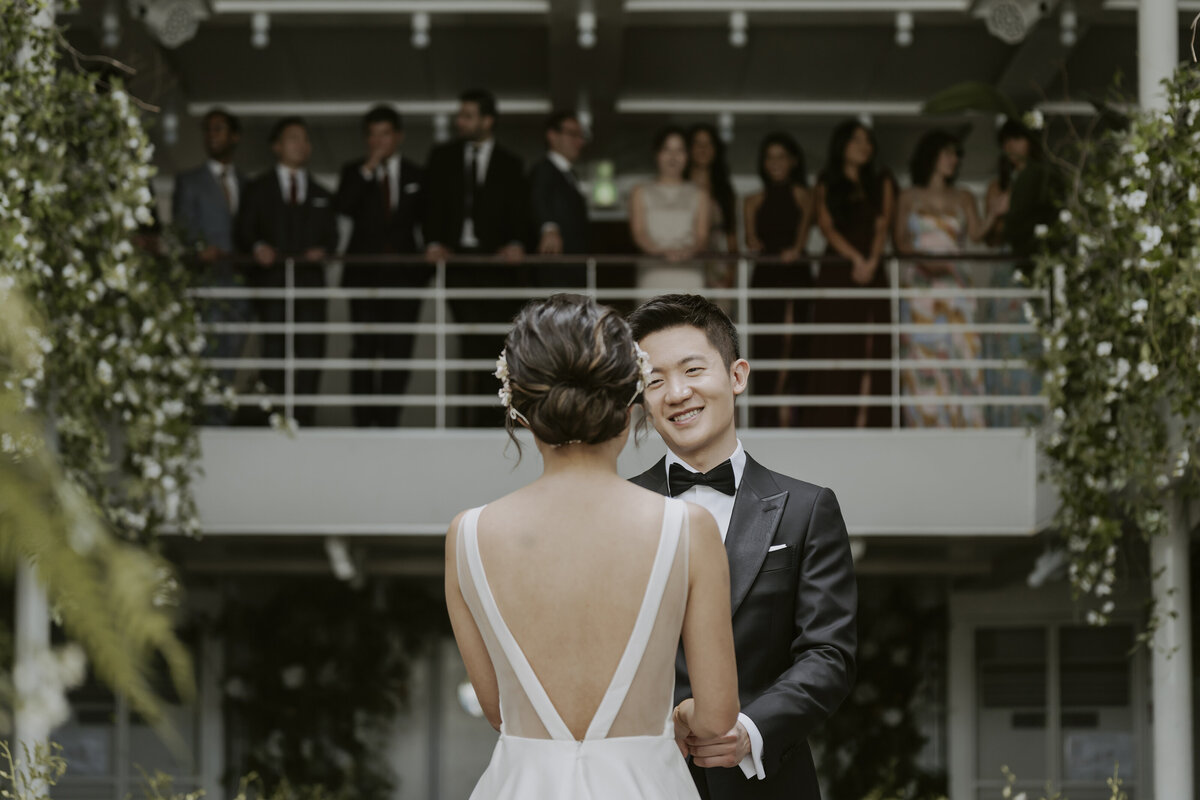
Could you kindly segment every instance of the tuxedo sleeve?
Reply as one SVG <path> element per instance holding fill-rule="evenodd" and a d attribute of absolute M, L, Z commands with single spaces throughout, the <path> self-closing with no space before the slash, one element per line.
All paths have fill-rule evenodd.
<path fill-rule="evenodd" d="M 532 230 L 535 234 L 539 234 L 546 223 L 559 224 L 553 201 L 553 182 L 554 176 L 549 172 L 555 167 L 543 158 L 536 163 L 530 173 L 529 179 L 530 199 L 530 207 Z"/>
<path fill-rule="evenodd" d="M 265 236 L 259 223 L 259 207 L 261 203 L 259 184 L 255 181 L 246 184 L 240 203 L 235 228 L 235 239 L 237 247 L 241 252 L 248 253 L 252 252 L 256 243 L 262 241 L 270 241 L 270 237 Z"/>
<path fill-rule="evenodd" d="M 801 556 L 796 598 L 791 666 L 778 677 L 771 686 L 741 709 L 757 726 L 763 740 L 762 762 L 767 778 L 774 774 L 783 760 L 835 711 L 851 690 L 855 676 L 857 589 L 846 527 L 834 493 L 824 487 L 814 502 Z"/>

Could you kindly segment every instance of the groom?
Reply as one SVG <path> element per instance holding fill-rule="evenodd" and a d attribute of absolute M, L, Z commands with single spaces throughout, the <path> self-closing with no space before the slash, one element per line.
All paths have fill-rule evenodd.
<path fill-rule="evenodd" d="M 665 295 L 654 298 L 633 312 L 629 319 L 636 340 L 648 352 L 653 371 L 644 394 L 645 410 L 670 450 L 664 459 L 632 481 L 645 488 L 702 505 L 714 515 L 723 536 L 730 563 L 731 600 L 741 708 L 738 724 L 723 737 L 711 740 L 687 739 L 692 774 L 703 799 L 819 800 L 819 788 L 807 737 L 829 717 L 851 690 L 855 671 L 857 589 L 846 529 L 834 492 L 772 471 L 750 458 L 737 438 L 734 422 L 734 398 L 746 390 L 750 367 L 739 355 L 736 329 L 722 309 L 697 295 Z M 677 659 L 676 704 L 692 692 L 682 652 Z"/>

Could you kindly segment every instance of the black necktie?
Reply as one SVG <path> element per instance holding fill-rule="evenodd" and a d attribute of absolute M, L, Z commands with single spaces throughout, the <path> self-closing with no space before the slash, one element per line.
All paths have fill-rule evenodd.
<path fill-rule="evenodd" d="M 669 469 L 669 491 L 671 497 L 677 497 L 694 486 L 707 486 L 728 495 L 733 496 L 736 492 L 734 469 L 730 460 L 726 461 L 706 473 L 693 472 L 679 463 L 672 463 Z"/>
<path fill-rule="evenodd" d="M 473 218 L 473 204 L 478 181 L 477 174 L 477 158 L 478 154 L 476 145 L 469 143 L 467 147 L 467 158 L 465 179 L 464 206 L 464 218 Z"/>

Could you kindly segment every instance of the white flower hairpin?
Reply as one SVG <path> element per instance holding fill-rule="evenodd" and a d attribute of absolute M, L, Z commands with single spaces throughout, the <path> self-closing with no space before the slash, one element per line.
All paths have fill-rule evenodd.
<path fill-rule="evenodd" d="M 635 392 L 627 405 L 632 405 L 638 396 L 642 394 L 650 381 L 653 368 L 650 362 L 648 353 L 635 342 L 634 348 L 639 374 L 638 380 Z"/>
<path fill-rule="evenodd" d="M 493 375 L 501 381 L 502 385 L 498 393 L 502 405 L 507 409 L 509 417 L 514 420 L 521 420 L 527 427 L 529 424 L 528 419 L 512 405 L 512 394 L 509 373 L 509 369 L 506 358 L 506 350 L 502 350 L 496 362 L 496 368 Z"/>

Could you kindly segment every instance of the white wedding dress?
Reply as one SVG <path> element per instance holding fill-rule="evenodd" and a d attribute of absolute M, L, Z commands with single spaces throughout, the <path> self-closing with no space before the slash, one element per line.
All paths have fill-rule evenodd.
<path fill-rule="evenodd" d="M 457 542 L 459 582 L 465 599 L 486 644 L 498 681 L 502 722 L 500 737 L 490 763 L 470 797 L 476 800 L 699 800 L 684 759 L 675 744 L 672 720 L 675 660 L 688 593 L 688 541 L 686 503 L 666 498 L 658 548 L 642 602 L 623 654 L 582 741 L 576 740 L 560 716 L 501 614 L 490 588 L 479 551 L 476 525 L 483 507 L 471 510 L 462 519 Z"/>

